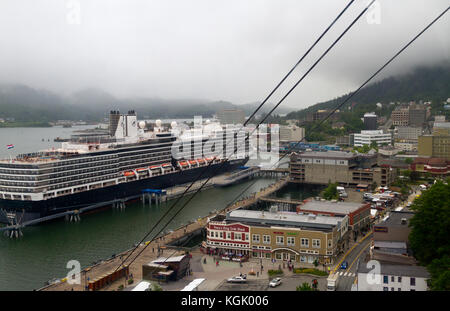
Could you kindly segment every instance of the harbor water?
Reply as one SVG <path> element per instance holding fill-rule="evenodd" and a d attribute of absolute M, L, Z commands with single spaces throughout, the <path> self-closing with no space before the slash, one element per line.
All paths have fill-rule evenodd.
<path fill-rule="evenodd" d="M 144 206 L 140 200 L 129 204 L 122 210 L 110 208 L 90 214 L 82 214 L 80 222 L 67 222 L 61 219 L 22 229 L 24 236 L 18 239 L 10 239 L 4 236 L 0 236 L 0 290 L 32 290 L 44 286 L 46 281 L 55 278 L 64 278 L 73 267 L 67 267 L 68 261 L 75 260 L 80 262 L 82 268 L 131 248 L 144 237 L 148 231 L 173 204 L 173 200 L 160 205 Z M 222 209 L 234 199 L 246 187 L 255 182 L 242 196 L 246 196 L 274 182 L 275 178 L 260 178 L 256 180 L 247 180 L 238 184 L 223 188 L 213 188 L 203 191 L 197 195 L 181 213 L 176 216 L 165 230 L 171 230 L 208 214 L 212 211 Z M 60 143 L 53 142 L 53 137 L 67 137 L 75 130 L 89 126 L 68 128 L 57 127 L 51 128 L 0 128 L 0 144 L 5 149 L 0 152 L 0 157 L 3 158 L 26 152 L 33 152 L 47 148 L 59 147 Z M 180 208 L 187 198 L 183 198 L 165 220 Z M 15 148 L 6 151 L 7 144 L 14 144 Z M 150 240 L 161 226 L 145 240 Z M 294 196 L 298 196 L 300 190 L 296 188 Z M 285 197 L 290 194 L 282 193 L 277 195 Z"/>

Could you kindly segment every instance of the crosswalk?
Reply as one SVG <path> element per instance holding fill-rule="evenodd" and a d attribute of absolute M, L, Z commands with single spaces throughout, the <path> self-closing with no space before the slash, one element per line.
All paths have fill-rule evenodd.
<path fill-rule="evenodd" d="M 347 272 L 340 271 L 338 274 L 339 276 L 343 276 L 354 277 L 357 275 L 355 273 Z"/>

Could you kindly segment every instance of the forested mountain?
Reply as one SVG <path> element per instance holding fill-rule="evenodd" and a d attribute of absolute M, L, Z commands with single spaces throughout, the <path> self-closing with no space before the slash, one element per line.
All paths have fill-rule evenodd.
<path fill-rule="evenodd" d="M 117 98 L 106 92 L 96 89 L 87 89 L 79 91 L 69 96 L 63 96 L 44 90 L 39 90 L 23 85 L 0 85 L 0 118 L 12 118 L 20 122 L 46 122 L 58 120 L 74 120 L 99 121 L 106 117 L 111 109 L 124 111 L 135 109 L 140 118 L 189 118 L 200 115 L 204 117 L 210 117 L 220 109 L 237 108 L 244 110 L 249 116 L 260 103 L 256 102 L 243 105 L 235 105 L 226 101 L 211 101 L 192 99 L 171 100 L 158 98 Z M 359 117 L 365 112 L 376 110 L 376 103 L 407 102 L 414 100 L 432 101 L 439 104 L 450 96 L 450 64 L 446 63 L 435 67 L 421 67 L 408 74 L 400 76 L 387 78 L 369 85 L 361 90 L 342 110 L 349 111 L 348 106 L 353 106 L 352 115 Z M 303 119 L 307 113 L 322 109 L 331 109 L 344 100 L 348 93 L 338 98 L 317 104 L 302 110 L 289 113 L 284 119 Z M 385 105 L 383 109 L 378 111 L 379 116 L 389 114 L 393 108 Z M 283 114 L 292 110 L 288 108 L 281 107 L 276 110 L 276 114 Z M 274 105 L 267 103 L 260 113 L 268 112 Z"/>
<path fill-rule="evenodd" d="M 0 119 L 13 118 L 19 122 L 47 122 L 59 120 L 74 120 L 99 121 L 108 116 L 109 110 L 119 110 L 125 112 L 129 110 L 135 110 L 140 118 L 154 119 L 159 118 L 190 118 L 196 116 L 210 117 L 221 109 L 240 108 L 248 115 L 256 108 L 259 103 L 253 103 L 242 105 L 235 105 L 226 101 L 211 101 L 191 99 L 173 100 L 154 98 L 131 98 L 119 99 L 106 92 L 96 89 L 86 89 L 64 97 L 45 90 L 38 90 L 22 85 L 0 85 Z M 261 112 L 268 111 L 274 106 L 268 103 Z M 285 113 L 292 110 L 282 109 Z"/>
<path fill-rule="evenodd" d="M 438 66 L 432 67 L 418 67 L 411 73 L 399 76 L 386 78 L 382 80 L 368 85 L 361 90 L 347 103 L 343 106 L 341 110 L 348 111 L 349 107 L 353 106 L 352 110 L 357 116 L 361 116 L 365 112 L 376 111 L 376 103 L 388 104 L 392 102 L 427 101 L 431 101 L 434 103 L 440 103 L 450 97 L 450 63 L 445 63 Z M 313 105 L 305 109 L 289 113 L 286 117 L 288 119 L 303 119 L 308 113 L 316 111 L 320 109 L 332 109 L 344 101 L 349 94 L 346 94 L 335 99 Z M 379 112 L 378 115 L 385 115 L 390 113 L 391 109 L 386 108 Z"/>

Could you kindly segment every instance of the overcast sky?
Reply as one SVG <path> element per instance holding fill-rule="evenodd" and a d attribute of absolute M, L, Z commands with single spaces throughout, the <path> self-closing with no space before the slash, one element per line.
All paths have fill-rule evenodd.
<path fill-rule="evenodd" d="M 173 99 L 198 98 L 209 100 L 226 100 L 238 104 L 261 101 L 350 0 L 307 1 L 293 0 L 71 0 L 1 0 L 0 5 L 0 83 L 19 83 L 63 94 L 69 94 L 84 88 L 100 88 L 118 97 L 143 96 Z M 283 105 L 300 108 L 341 95 L 356 88 L 375 70 L 449 5 L 449 0 L 378 0 L 378 6 L 356 24 L 295 91 Z M 417 65 L 430 64 L 450 59 L 450 13 L 447 13 L 391 66 L 384 75 L 407 71 Z M 369 2 L 357 0 L 299 68 L 287 85 L 291 85 L 331 43 Z M 274 98 L 272 102 L 279 98 L 284 88 Z"/>

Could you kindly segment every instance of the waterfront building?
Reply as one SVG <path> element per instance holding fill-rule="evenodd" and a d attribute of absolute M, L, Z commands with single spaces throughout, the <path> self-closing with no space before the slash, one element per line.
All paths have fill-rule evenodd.
<path fill-rule="evenodd" d="M 223 215 L 219 215 L 209 220 L 207 227 L 206 248 L 214 253 L 227 256 L 238 261 L 243 257 L 261 258 L 312 264 L 316 260 L 321 264 L 329 264 L 333 263 L 337 255 L 348 247 L 348 234 L 349 220 L 347 215 L 333 216 L 321 216 L 313 214 L 302 214 L 291 212 L 240 210 L 235 210 Z"/>
<path fill-rule="evenodd" d="M 365 131 L 364 130 L 359 133 L 360 134 L 356 133 L 354 135 L 354 140 L 353 145 L 359 147 L 365 145 L 369 145 L 373 142 L 376 142 L 378 146 L 382 145 L 383 144 L 391 145 L 392 143 L 392 134 L 390 133 L 385 133 L 381 130 Z"/>
<path fill-rule="evenodd" d="M 379 186 L 388 186 L 395 180 L 395 171 L 388 165 L 377 166 L 377 154 L 358 154 L 349 152 L 333 151 L 315 152 L 293 153 L 290 157 L 290 181 L 298 183 L 321 184 L 335 183 L 336 182 L 344 186 L 355 186 L 359 184 L 369 185 L 375 183 Z"/>
<path fill-rule="evenodd" d="M 427 280 L 431 277 L 425 267 L 387 264 L 381 263 L 379 273 L 374 272 L 374 267 L 366 262 L 362 261 L 358 262 L 357 271 L 357 291 L 425 291 L 428 289 Z"/>
<path fill-rule="evenodd" d="M 187 273 L 190 268 L 190 257 L 184 254 L 180 254 L 176 256 L 166 257 L 160 257 L 153 261 L 142 266 L 142 275 L 144 280 L 162 281 L 176 281 L 184 277 Z"/>
<path fill-rule="evenodd" d="M 224 109 L 217 112 L 217 117 L 222 125 L 233 124 L 244 124 L 245 122 L 245 114 L 243 110 L 237 109 Z"/>
<path fill-rule="evenodd" d="M 335 201 L 307 200 L 302 204 L 297 207 L 297 212 L 304 213 L 310 213 L 323 216 L 349 216 L 349 228 L 354 235 L 364 229 L 368 228 L 370 221 L 370 214 L 371 204 L 369 203 L 340 202 Z"/>

